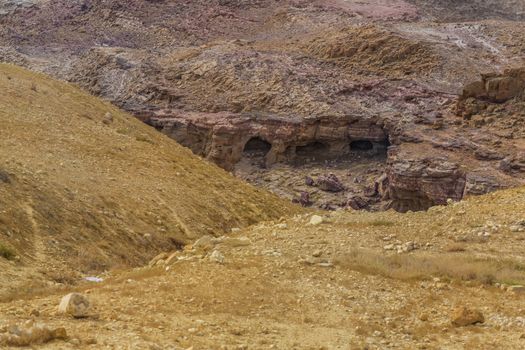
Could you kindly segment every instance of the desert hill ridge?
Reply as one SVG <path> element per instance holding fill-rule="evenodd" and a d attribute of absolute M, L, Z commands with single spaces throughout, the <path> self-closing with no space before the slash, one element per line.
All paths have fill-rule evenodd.
<path fill-rule="evenodd" d="M 0 68 L 0 203 L 0 243 L 25 265 L 41 264 L 42 271 L 51 266 L 57 275 L 67 266 L 86 271 L 144 262 L 163 249 L 180 246 L 205 234 L 220 235 L 234 227 L 240 227 L 266 219 L 278 218 L 284 214 L 296 210 L 289 204 L 268 193 L 245 184 L 214 165 L 195 156 L 188 150 L 116 108 L 72 86 L 14 66 L 2 64 Z"/>

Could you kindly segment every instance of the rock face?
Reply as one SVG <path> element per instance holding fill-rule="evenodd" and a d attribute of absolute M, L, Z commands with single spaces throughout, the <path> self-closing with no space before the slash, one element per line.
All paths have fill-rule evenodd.
<path fill-rule="evenodd" d="M 72 316 L 76 318 L 81 318 L 89 316 L 90 309 L 90 305 L 89 301 L 86 296 L 78 293 L 70 293 L 62 298 L 58 308 L 59 313 Z"/>
<path fill-rule="evenodd" d="M 461 98 L 463 99 L 472 98 L 489 101 L 490 102 L 502 103 L 514 98 L 525 99 L 525 67 L 506 70 L 503 74 L 484 74 L 481 81 L 475 82 L 467 85 L 463 91 Z"/>
<path fill-rule="evenodd" d="M 387 6 L 381 1 L 309 1 L 305 0 L 203 1 L 180 2 L 132 0 L 126 2 L 96 1 L 85 4 L 51 0 L 39 3 L 38 10 L 21 8 L 0 20 L 0 59 L 41 70 L 76 84 L 120 106 L 199 155 L 255 185 L 266 188 L 291 201 L 320 208 L 350 207 L 373 210 L 390 207 L 403 211 L 424 209 L 445 201 L 525 183 L 523 158 L 525 131 L 524 68 L 508 69 L 502 73 L 484 74 L 498 67 L 523 66 L 525 27 L 504 21 L 479 22 L 480 18 L 521 20 L 523 4 L 517 0 L 477 0 L 469 4 L 447 1 L 397 1 Z M 315 176 L 334 172 L 343 185 L 312 189 L 302 187 L 304 175 Z M 382 184 L 383 205 L 376 203 L 380 198 L 374 180 Z M 101 121 L 109 127 L 116 122 L 109 117 Z M 344 166 L 352 176 L 337 171 Z M 309 198 L 298 199 L 302 192 L 308 192 Z M 395 146 L 395 152 L 387 155 L 388 147 Z M 446 23 L 452 19 L 460 21 L 453 26 Z M 474 82 L 483 72 L 482 81 Z"/>
<path fill-rule="evenodd" d="M 417 210 L 426 209 L 433 205 L 440 204 L 446 204 L 448 198 L 457 201 L 462 199 L 464 194 L 466 179 L 466 175 L 460 168 L 458 164 L 452 163 L 443 159 L 433 158 L 426 158 L 422 159 L 393 159 L 389 160 L 390 164 L 387 168 L 386 176 L 381 184 L 382 199 L 391 201 L 389 205 L 393 209 L 403 212 L 410 210 Z"/>
<path fill-rule="evenodd" d="M 140 117 L 146 122 L 194 151 L 230 171 L 242 158 L 250 153 L 263 158 L 265 167 L 280 162 L 300 164 L 310 161 L 336 159 L 350 153 L 352 148 L 369 147 L 361 150 L 376 154 L 385 153 L 389 141 L 387 133 L 382 126 L 372 122 L 361 121 L 355 117 L 337 118 L 317 118 L 306 120 L 302 118 L 285 118 L 274 115 L 261 115 L 224 113 L 192 113 L 171 111 L 166 115 L 161 111 L 149 116 Z"/>

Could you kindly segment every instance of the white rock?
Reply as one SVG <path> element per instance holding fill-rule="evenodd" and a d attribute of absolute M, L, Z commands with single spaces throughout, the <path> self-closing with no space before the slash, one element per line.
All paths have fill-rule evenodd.
<path fill-rule="evenodd" d="M 320 224 L 324 222 L 324 218 L 318 215 L 313 215 L 310 220 L 309 223 L 310 225 L 314 225 L 315 226 Z"/>
<path fill-rule="evenodd" d="M 218 250 L 214 250 L 209 257 L 209 260 L 216 263 L 222 264 L 225 262 L 225 258 L 223 254 L 219 251 Z"/>
<path fill-rule="evenodd" d="M 78 293 L 71 293 L 63 297 L 59 305 L 58 312 L 62 314 L 66 314 L 78 318 L 87 317 L 90 310 L 90 305 L 89 301 L 86 296 Z"/>

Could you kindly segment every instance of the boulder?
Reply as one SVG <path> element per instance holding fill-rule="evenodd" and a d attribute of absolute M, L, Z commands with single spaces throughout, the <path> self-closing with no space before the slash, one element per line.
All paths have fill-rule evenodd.
<path fill-rule="evenodd" d="M 345 204 L 355 210 L 359 210 L 368 208 L 369 206 L 368 202 L 363 197 L 355 195 L 357 196 L 348 197 L 347 204 Z"/>
<path fill-rule="evenodd" d="M 315 182 L 312 177 L 308 176 L 306 176 L 305 179 L 305 185 L 310 186 L 315 186 Z"/>
<path fill-rule="evenodd" d="M 319 225 L 324 222 L 324 218 L 318 215 L 313 215 L 310 220 L 309 223 L 311 225 L 315 226 Z"/>
<path fill-rule="evenodd" d="M 331 192 L 339 192 L 344 191 L 345 187 L 344 186 L 337 177 L 337 176 L 333 174 L 329 174 L 327 175 L 323 175 L 319 176 L 316 183 L 318 187 L 319 188 L 324 191 Z"/>
<path fill-rule="evenodd" d="M 67 333 L 64 327 L 53 329 L 42 323 L 36 323 L 32 320 L 30 320 L 21 325 L 12 325 L 5 328 L 5 332 L 0 331 L 0 346 L 13 346 L 22 347 L 43 344 L 58 339 L 67 339 Z"/>
<path fill-rule="evenodd" d="M 58 313 L 72 316 L 76 318 L 81 318 L 89 316 L 90 307 L 90 303 L 86 296 L 78 293 L 70 293 L 62 298 L 58 308 Z"/>
<path fill-rule="evenodd" d="M 452 319 L 451 321 L 453 325 L 459 327 L 482 323 L 485 321 L 483 314 L 479 310 L 473 309 L 463 306 L 454 310 L 452 314 Z"/>
<path fill-rule="evenodd" d="M 225 260 L 225 258 L 223 254 L 220 251 L 216 250 L 215 250 L 210 254 L 209 259 L 212 263 L 213 262 L 220 264 L 224 264 Z"/>

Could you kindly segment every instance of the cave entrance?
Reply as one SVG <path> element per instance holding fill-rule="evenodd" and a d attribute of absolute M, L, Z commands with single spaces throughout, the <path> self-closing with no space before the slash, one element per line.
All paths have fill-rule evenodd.
<path fill-rule="evenodd" d="M 265 157 L 272 147 L 270 143 L 264 140 L 259 137 L 253 137 L 246 143 L 244 147 L 243 154 L 251 158 L 260 157 Z"/>
<path fill-rule="evenodd" d="M 367 156 L 382 156 L 386 157 L 387 155 L 388 148 L 390 145 L 388 139 L 381 141 L 359 140 L 354 140 L 350 142 L 350 152 L 356 155 L 363 154 Z"/>
<path fill-rule="evenodd" d="M 325 144 L 321 142 L 315 141 L 302 146 L 296 146 L 296 153 L 295 151 L 296 159 L 300 162 L 317 161 L 322 160 L 327 158 L 327 154 L 329 147 Z"/>
<path fill-rule="evenodd" d="M 374 145 L 373 142 L 366 140 L 355 140 L 350 143 L 350 150 L 353 151 L 369 151 L 374 149 Z"/>

